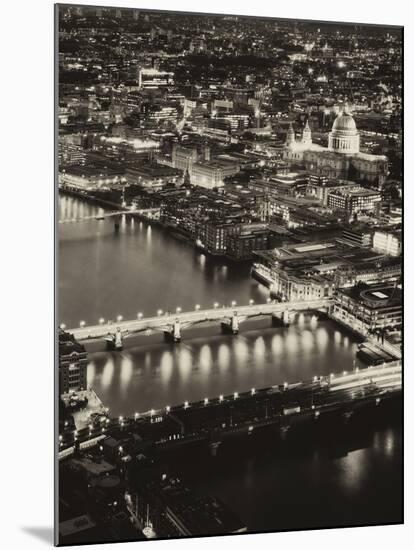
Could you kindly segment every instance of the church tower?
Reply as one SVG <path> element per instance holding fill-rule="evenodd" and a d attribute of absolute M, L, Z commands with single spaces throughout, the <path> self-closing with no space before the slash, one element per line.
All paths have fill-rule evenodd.
<path fill-rule="evenodd" d="M 295 134 L 292 123 L 291 122 L 286 136 L 286 140 L 285 145 L 289 147 L 295 143 Z"/>
<path fill-rule="evenodd" d="M 308 120 L 307 120 L 302 133 L 302 144 L 307 145 L 311 145 L 312 143 L 312 135 L 311 130 L 309 125 Z"/>

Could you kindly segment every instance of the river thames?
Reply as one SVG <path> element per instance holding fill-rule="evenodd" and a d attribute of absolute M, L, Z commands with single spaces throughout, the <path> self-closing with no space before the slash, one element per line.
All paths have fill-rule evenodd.
<path fill-rule="evenodd" d="M 165 344 L 161 335 L 139 336 L 121 352 L 104 352 L 99 346 L 89 345 L 88 383 L 115 416 L 226 394 L 288 382 L 292 382 L 353 368 L 358 340 L 332 322 L 309 315 L 298 315 L 290 327 L 271 328 L 269 319 L 245 322 L 237 336 L 221 335 L 218 324 L 188 330 L 179 345 Z M 211 490 L 236 510 L 252 530 L 290 529 L 295 527 L 354 524 L 353 517 L 358 518 L 358 524 L 401 520 L 401 488 L 402 482 L 401 429 L 398 415 L 365 426 L 361 433 L 344 437 L 339 448 L 324 450 L 313 444 L 295 445 L 288 451 L 268 445 L 259 453 L 249 450 L 241 452 L 235 465 L 235 452 L 225 453 L 214 465 L 207 460 L 204 465 L 210 476 L 200 481 L 197 466 L 188 465 L 187 476 L 204 490 Z M 69 327 L 78 326 L 81 320 L 94 325 L 98 319 L 133 318 L 140 312 L 150 317 L 158 310 L 193 309 L 196 304 L 210 308 L 213 303 L 228 304 L 234 300 L 241 305 L 253 300 L 264 303 L 269 291 L 249 276 L 250 267 L 208 257 L 185 242 L 176 239 L 161 228 L 135 219 L 123 220 L 119 232 L 115 233 L 112 220 L 94 220 L 59 224 L 58 288 L 59 321 Z M 60 196 L 60 220 L 101 214 L 104 210 L 75 198 Z"/>

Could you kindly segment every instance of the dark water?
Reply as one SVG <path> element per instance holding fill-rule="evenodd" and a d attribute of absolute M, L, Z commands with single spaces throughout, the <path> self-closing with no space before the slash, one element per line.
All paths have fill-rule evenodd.
<path fill-rule="evenodd" d="M 178 306 L 185 310 L 192 310 L 196 304 L 206 307 L 212 307 L 214 303 L 229 304 L 234 300 L 240 304 L 247 304 L 250 299 L 263 303 L 268 296 L 268 289 L 249 278 L 249 266 L 230 263 L 207 256 L 186 243 L 178 240 L 159 228 L 136 220 L 123 218 L 119 234 L 115 233 L 113 220 L 109 219 L 99 221 L 95 220 L 59 225 L 59 320 L 68 327 L 78 326 L 81 319 L 90 324 L 96 324 L 99 318 L 114 319 L 119 315 L 132 319 L 140 312 L 147 316 L 155 315 L 158 309 L 174 311 Z M 60 220 L 103 213 L 102 209 L 70 197 L 60 197 Z"/>
<path fill-rule="evenodd" d="M 348 526 L 388 523 L 398 523 L 402 521 L 402 433 L 399 424 L 400 410 L 394 406 L 394 410 L 387 410 L 367 418 L 357 418 L 348 426 L 334 425 L 327 427 L 318 434 L 306 427 L 302 432 L 290 433 L 285 441 L 278 441 L 278 435 L 270 431 L 263 440 L 235 442 L 225 448 L 220 448 L 216 457 L 210 458 L 207 452 L 200 452 L 190 460 L 185 456 L 176 456 L 172 462 L 180 475 L 196 487 L 199 491 L 217 496 L 237 513 L 250 532 Z"/>
<path fill-rule="evenodd" d="M 218 326 L 194 330 L 189 334 L 183 333 L 183 341 L 178 345 L 163 344 L 161 337 L 151 345 L 146 344 L 146 336 L 141 337 L 141 346 L 114 353 L 101 352 L 91 353 L 88 374 L 88 384 L 94 388 L 114 415 L 127 415 L 148 410 L 216 396 L 279 384 L 285 381 L 294 382 L 320 375 L 352 369 L 357 344 L 351 336 L 343 334 L 329 321 L 322 321 L 313 316 L 298 315 L 295 323 L 288 328 L 270 328 L 270 320 L 251 323 L 236 336 L 220 335 Z"/>
<path fill-rule="evenodd" d="M 272 441 L 266 441 L 262 448 L 222 451 L 215 463 L 204 457 L 190 463 L 184 459 L 185 473 L 202 490 L 217 494 L 234 509 L 252 531 L 401 521 L 402 466 L 401 431 L 398 416 L 383 419 L 378 425 L 373 422 L 345 434 L 334 429 L 328 438 L 330 447 L 307 441 L 307 434 L 290 446 L 279 447 Z M 107 353 L 91 348 L 88 381 L 114 415 L 127 415 L 140 411 L 281 383 L 309 379 L 316 375 L 352 369 L 357 343 L 355 339 L 330 321 L 299 315 L 289 328 L 271 328 L 265 319 L 243 325 L 238 337 L 221 335 L 217 325 L 184 331 L 182 343 L 174 346 L 165 344 L 159 336 L 140 336 L 121 353 Z M 111 320 L 121 313 L 126 318 L 135 316 L 139 312 L 149 315 L 160 309 L 192 309 L 194 305 L 209 306 L 216 301 L 220 303 L 264 301 L 269 294 L 265 288 L 249 278 L 249 267 L 212 259 L 170 236 L 160 228 L 132 220 L 123 221 L 119 234 L 115 234 L 112 221 L 92 221 L 59 226 L 59 292 L 60 320 L 68 326 L 77 326 L 81 319 L 94 324 L 100 317 Z M 72 198 L 62 197 L 59 201 L 62 219 L 95 214 L 102 210 Z"/>

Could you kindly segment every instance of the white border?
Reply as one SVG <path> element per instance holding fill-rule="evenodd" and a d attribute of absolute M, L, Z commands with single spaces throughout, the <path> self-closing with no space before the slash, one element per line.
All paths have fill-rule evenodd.
<path fill-rule="evenodd" d="M 1 181 L 1 211 L 2 281 L 1 342 L 1 430 L 2 486 L 1 490 L 2 516 L 1 544 L 6 549 L 50 547 L 53 510 L 52 482 L 53 478 L 53 206 L 53 2 L 49 0 L 11 0 L 1 7 L 1 81 L 0 126 L 2 160 Z M 412 225 L 410 207 L 413 203 L 412 153 L 410 129 L 413 125 L 413 74 L 409 67 L 409 60 L 413 51 L 414 25 L 410 20 L 410 4 L 401 0 L 366 2 L 351 0 L 337 3 L 319 0 L 298 0 L 294 3 L 284 2 L 225 0 L 210 0 L 204 4 L 182 0 L 167 1 L 157 0 L 116 0 L 93 2 L 87 4 L 154 9 L 166 9 L 337 21 L 351 21 L 405 25 L 405 102 L 406 216 L 406 287 L 412 279 L 413 266 L 409 234 Z M 264 550 L 275 547 L 331 549 L 374 547 L 388 549 L 394 545 L 407 549 L 409 539 L 414 539 L 411 465 L 413 461 L 412 425 L 413 407 L 410 403 L 414 384 L 410 350 L 406 349 L 406 495 L 406 525 L 402 526 L 313 531 L 178 541 L 162 541 L 151 543 L 150 550 L 163 547 L 167 550 L 220 547 L 239 549 L 259 544 Z M 406 292 L 406 334 L 410 337 L 413 327 L 411 321 L 411 293 Z M 129 548 L 124 545 L 98 545 L 93 548 Z"/>

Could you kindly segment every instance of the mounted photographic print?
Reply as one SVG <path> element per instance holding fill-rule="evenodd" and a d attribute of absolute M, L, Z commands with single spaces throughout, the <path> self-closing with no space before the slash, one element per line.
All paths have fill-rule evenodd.
<path fill-rule="evenodd" d="M 56 395 L 56 544 L 63 545 L 391 524 L 403 522 L 402 395 L 402 192 L 403 28 L 391 26 L 57 4 L 56 9 Z"/>

